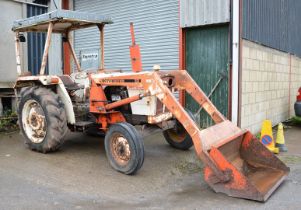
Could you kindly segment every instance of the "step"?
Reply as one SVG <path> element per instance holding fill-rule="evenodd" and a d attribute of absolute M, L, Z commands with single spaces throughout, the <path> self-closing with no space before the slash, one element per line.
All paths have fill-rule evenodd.
<path fill-rule="evenodd" d="M 75 123 L 74 126 L 76 131 L 84 132 L 82 131 L 84 131 L 95 124 L 94 122 L 88 121 L 79 121 Z"/>

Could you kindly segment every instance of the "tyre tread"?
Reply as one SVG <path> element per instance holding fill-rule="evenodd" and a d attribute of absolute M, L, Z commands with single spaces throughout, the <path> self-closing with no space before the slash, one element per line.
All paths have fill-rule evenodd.
<path fill-rule="evenodd" d="M 26 87 L 21 89 L 20 94 L 20 102 L 18 107 L 18 111 L 20 126 L 22 132 L 25 138 L 25 142 L 31 150 L 33 150 L 44 153 L 52 152 L 58 150 L 64 142 L 64 138 L 68 130 L 66 114 L 63 103 L 61 101 L 58 95 L 51 90 L 44 87 L 38 86 L 32 87 Z M 47 124 L 47 133 L 44 141 L 39 144 L 36 144 L 30 141 L 31 140 L 27 137 L 22 125 L 21 118 L 22 120 L 22 108 L 26 101 L 31 98 L 33 98 L 40 104 L 43 109 L 46 116 Z"/>
<path fill-rule="evenodd" d="M 111 125 L 111 126 L 106 134 L 105 139 L 105 148 L 107 156 L 108 159 L 112 167 L 116 170 L 122 173 L 129 175 L 135 174 L 142 166 L 144 161 L 144 146 L 142 138 L 140 134 L 135 128 L 134 126 L 126 122 L 121 122 L 123 123 L 118 123 Z M 126 168 L 119 166 L 114 160 L 114 159 L 111 154 L 109 144 L 110 146 L 110 138 L 113 132 L 119 132 L 123 134 L 123 135 L 127 135 L 125 133 L 130 136 L 131 139 L 127 140 L 132 142 L 132 146 L 131 150 L 135 152 L 135 159 L 131 161 L 130 162 Z"/>

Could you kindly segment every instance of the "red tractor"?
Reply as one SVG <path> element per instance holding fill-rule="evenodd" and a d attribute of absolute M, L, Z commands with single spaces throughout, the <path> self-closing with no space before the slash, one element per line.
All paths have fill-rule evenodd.
<path fill-rule="evenodd" d="M 16 33 L 16 55 L 18 78 L 15 85 L 15 91 L 19 99 L 18 112 L 20 128 L 24 136 L 25 142 L 30 149 L 44 153 L 55 151 L 64 143 L 64 137 L 68 129 L 72 131 L 84 131 L 93 125 L 105 134 L 105 149 L 109 162 L 114 169 L 125 174 L 134 174 L 142 167 L 144 159 L 144 149 L 143 140 L 135 126 L 142 125 L 146 128 L 154 128 L 161 129 L 167 142 L 174 148 L 186 150 L 193 146 L 198 158 L 204 162 L 204 180 L 217 192 L 222 192 L 231 196 L 256 200 L 265 201 L 282 182 L 289 173 L 289 168 L 263 145 L 248 131 L 241 129 L 225 118 L 216 108 L 196 83 L 185 70 L 171 70 L 161 71 L 158 66 L 152 70 L 146 71 L 141 71 L 139 49 L 133 40 L 131 51 L 133 72 L 123 72 L 105 69 L 104 60 L 104 25 L 112 23 L 110 18 L 82 12 L 59 10 L 47 14 L 16 21 L 12 30 Z M 83 71 L 70 41 L 73 30 L 96 26 L 100 33 L 100 68 L 92 72 Z M 31 76 L 21 71 L 20 43 L 25 41 L 23 34 L 27 32 L 47 32 L 47 37 L 40 72 L 38 76 Z M 62 34 L 64 40 L 69 46 L 76 68 L 71 75 L 45 75 L 45 69 L 52 33 Z M 192 114 L 183 108 L 176 97 L 180 91 L 190 94 L 194 99 L 212 118 L 216 124 L 202 131 L 195 122 Z"/>

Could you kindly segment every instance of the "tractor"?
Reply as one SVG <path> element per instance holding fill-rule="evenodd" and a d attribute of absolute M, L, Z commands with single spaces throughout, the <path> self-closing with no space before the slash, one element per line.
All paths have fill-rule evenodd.
<path fill-rule="evenodd" d="M 131 24 L 132 44 L 130 50 L 132 71 L 123 71 L 105 68 L 104 49 L 104 26 L 113 22 L 109 17 L 77 11 L 57 10 L 46 14 L 15 21 L 12 29 L 15 33 L 15 42 L 17 70 L 19 76 L 15 84 L 15 92 L 18 99 L 18 116 L 20 129 L 26 144 L 32 150 L 43 153 L 53 152 L 59 149 L 64 142 L 64 138 L 68 130 L 83 132 L 93 128 L 105 135 L 104 142 L 107 158 L 112 168 L 122 173 L 130 175 L 135 173 L 142 167 L 144 160 L 144 146 L 141 134 L 136 127 L 141 126 L 146 129 L 161 129 L 168 144 L 177 149 L 188 150 L 193 146 L 197 157 L 204 162 L 204 179 L 215 192 L 221 192 L 230 196 L 261 201 L 266 201 L 287 176 L 289 172 L 289 168 L 254 137 L 249 131 L 241 129 L 220 113 L 193 79 L 185 70 L 163 70 L 157 65 L 147 71 L 142 71 L 140 48 L 135 42 L 133 28 Z M 82 69 L 72 45 L 72 33 L 76 30 L 95 26 L 99 30 L 100 54 L 99 59 L 100 67 L 92 71 Z M 31 75 L 21 70 L 21 59 L 20 48 L 21 42 L 26 42 L 24 32 L 42 32 L 47 33 L 39 75 Z M 64 43 L 69 47 L 69 51 L 74 62 L 74 70 L 72 74 L 52 75 L 46 75 L 46 66 L 51 37 L 53 33 L 61 34 Z M 201 130 L 194 119 L 194 115 L 183 107 L 178 98 L 179 93 L 186 93 L 190 95 L 212 118 L 216 125 Z"/>

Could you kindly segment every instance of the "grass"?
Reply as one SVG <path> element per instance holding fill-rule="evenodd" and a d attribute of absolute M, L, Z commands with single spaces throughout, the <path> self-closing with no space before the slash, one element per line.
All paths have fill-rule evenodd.
<path fill-rule="evenodd" d="M 281 156 L 279 157 L 284 163 L 289 164 L 293 164 L 300 163 L 301 161 L 301 157 L 299 156 L 293 155 L 289 155 L 287 156 Z"/>
<path fill-rule="evenodd" d="M 17 114 L 14 112 L 10 110 L 6 110 L 5 112 L 4 110 L 3 116 L 0 117 L 0 132 L 11 132 L 17 130 L 18 130 L 17 119 Z"/>
<path fill-rule="evenodd" d="M 301 117 L 296 116 L 292 118 L 292 122 L 294 122 L 296 124 L 301 124 Z"/>
<path fill-rule="evenodd" d="M 261 133 L 260 132 L 256 134 L 255 136 L 259 141 L 261 137 Z"/>
<path fill-rule="evenodd" d="M 181 160 L 176 162 L 175 167 L 180 173 L 185 174 L 192 174 L 200 172 L 202 172 L 202 168 L 203 168 L 202 164 L 200 160 L 194 159 L 196 160 L 189 160 L 191 161 L 185 160 Z"/>

